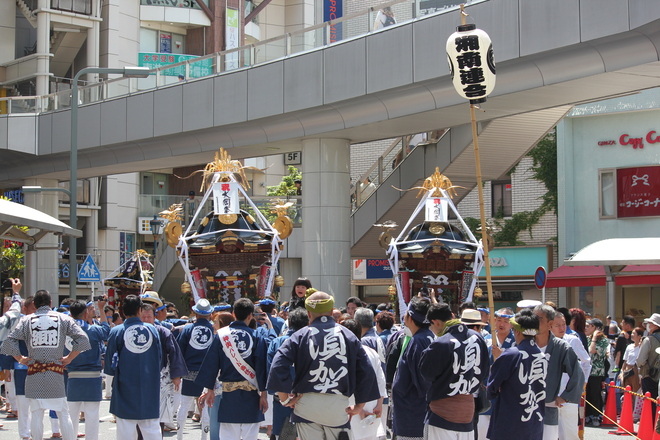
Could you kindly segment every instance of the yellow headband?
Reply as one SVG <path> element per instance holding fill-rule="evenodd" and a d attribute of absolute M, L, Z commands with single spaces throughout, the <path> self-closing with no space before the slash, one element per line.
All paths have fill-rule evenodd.
<path fill-rule="evenodd" d="M 515 317 L 511 317 L 509 321 L 512 325 L 514 330 L 515 330 L 527 336 L 534 336 L 539 332 L 535 329 L 524 329 L 520 324 L 515 321 Z"/>

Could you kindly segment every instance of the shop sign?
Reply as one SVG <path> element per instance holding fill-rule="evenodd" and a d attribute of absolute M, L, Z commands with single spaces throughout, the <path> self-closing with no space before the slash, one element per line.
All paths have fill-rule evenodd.
<path fill-rule="evenodd" d="M 489 252 L 489 257 L 492 277 L 533 277 L 537 268 L 540 266 L 548 267 L 548 250 L 546 246 L 540 246 L 538 247 L 508 247 L 496 248 Z M 478 276 L 485 277 L 485 268 L 484 267 Z"/>
<path fill-rule="evenodd" d="M 660 166 L 649 166 L 645 167 L 637 167 L 617 169 L 617 216 L 620 218 L 633 217 L 660 216 Z"/>
<path fill-rule="evenodd" d="M 392 272 L 389 261 L 388 259 L 355 259 L 352 264 L 353 274 L 353 280 L 382 279 L 392 278 Z"/>
<path fill-rule="evenodd" d="M 151 69 L 158 67 L 165 66 L 199 58 L 198 56 L 166 53 L 139 52 L 138 55 L 138 66 L 143 67 L 147 67 Z M 195 78 L 210 76 L 213 72 L 212 59 L 205 59 L 195 62 L 189 63 L 189 78 Z M 173 68 L 162 70 L 160 75 L 169 76 L 173 76 L 186 75 L 185 69 L 185 65 L 181 65 Z"/>
<path fill-rule="evenodd" d="M 660 137 L 655 130 L 650 130 L 645 136 L 641 137 L 637 137 L 633 135 L 626 133 L 622 134 L 617 140 L 606 140 L 598 141 L 598 146 L 616 145 L 617 143 L 622 146 L 632 146 L 633 149 L 643 149 L 645 145 L 645 141 L 648 144 L 654 144 L 660 142 Z"/>

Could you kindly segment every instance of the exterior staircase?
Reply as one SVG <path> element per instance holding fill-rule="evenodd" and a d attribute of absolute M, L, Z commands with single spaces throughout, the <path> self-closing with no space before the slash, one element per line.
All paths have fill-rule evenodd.
<path fill-rule="evenodd" d="M 37 20 L 36 16 L 33 11 L 34 11 L 33 7 L 35 7 L 34 3 L 37 1 L 30 1 L 29 4 L 24 0 L 16 0 L 17 5 L 22 12 L 25 17 L 34 28 L 38 27 L 37 26 Z"/>

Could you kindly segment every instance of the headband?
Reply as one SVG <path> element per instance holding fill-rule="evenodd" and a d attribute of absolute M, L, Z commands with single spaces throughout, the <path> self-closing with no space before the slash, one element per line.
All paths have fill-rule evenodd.
<path fill-rule="evenodd" d="M 305 297 L 307 298 L 313 294 L 314 293 L 318 291 L 318 290 L 312 287 L 311 287 L 306 290 Z"/>
<path fill-rule="evenodd" d="M 218 305 L 214 306 L 214 312 L 218 312 L 230 309 L 231 307 L 231 305 L 226 304 L 224 305 Z"/>
<path fill-rule="evenodd" d="M 533 336 L 537 335 L 538 331 L 535 329 L 525 329 L 517 322 L 516 322 L 514 317 L 511 317 L 509 321 L 512 325 L 515 330 L 522 333 L 524 335 L 529 336 Z"/>
<path fill-rule="evenodd" d="M 166 309 L 167 305 L 164 304 L 164 305 L 155 309 L 158 312 L 164 309 Z"/>
<path fill-rule="evenodd" d="M 417 322 L 424 324 L 429 324 L 429 322 L 426 318 L 426 316 L 412 309 L 412 307 L 409 307 L 407 313 L 411 318 Z"/>
<path fill-rule="evenodd" d="M 495 316 L 497 317 L 508 318 L 510 319 L 514 318 L 514 315 L 510 314 L 501 313 L 495 312 Z"/>
<path fill-rule="evenodd" d="M 487 308 L 477 308 L 478 311 L 483 312 L 489 314 L 490 314 L 490 310 Z"/>
<path fill-rule="evenodd" d="M 93 305 L 94 303 L 93 301 L 89 301 L 86 305 L 86 307 L 89 307 Z"/>
<path fill-rule="evenodd" d="M 328 299 L 314 300 L 310 300 L 309 297 L 305 300 L 305 309 L 311 312 L 320 314 L 332 312 L 332 310 L 334 307 L 334 299 L 331 295 Z"/>

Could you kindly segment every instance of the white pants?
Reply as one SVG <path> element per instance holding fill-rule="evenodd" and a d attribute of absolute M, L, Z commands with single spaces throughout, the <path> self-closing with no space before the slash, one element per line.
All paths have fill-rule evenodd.
<path fill-rule="evenodd" d="M 260 423 L 247 424 L 225 423 L 220 423 L 220 438 L 224 440 L 257 440 L 259 432 L 259 427 Z"/>
<path fill-rule="evenodd" d="M 259 425 L 263 427 L 268 426 L 273 424 L 273 395 L 269 394 L 267 394 L 268 409 L 267 410 L 264 414 L 264 421 Z"/>
<path fill-rule="evenodd" d="M 559 440 L 579 440 L 578 429 L 579 409 L 579 405 L 575 403 L 565 403 L 559 410 L 559 421 L 558 436 Z M 544 432 L 546 427 L 544 425 Z"/>
<path fill-rule="evenodd" d="M 77 433 L 74 433 L 68 407 L 66 404 L 61 406 L 60 410 L 56 412 L 58 419 L 63 440 L 75 440 L 77 437 Z M 31 419 L 30 424 L 32 439 L 43 439 L 43 421 L 45 408 L 40 408 L 38 404 L 36 405 L 30 403 L 31 415 Z"/>
<path fill-rule="evenodd" d="M 79 415 L 81 411 L 85 413 L 85 440 L 98 440 L 100 420 L 99 421 L 100 413 L 100 402 L 78 402 L 68 401 L 69 410 L 72 415 L 72 424 L 74 433 L 79 434 Z"/>
<path fill-rule="evenodd" d="M 558 425 L 545 425 L 544 423 L 543 430 L 543 440 L 557 440 L 559 435 L 559 429 Z"/>
<path fill-rule="evenodd" d="M 474 431 L 464 432 L 453 431 L 444 429 L 429 425 L 425 425 L 424 438 L 426 440 L 474 440 Z"/>
<path fill-rule="evenodd" d="M 112 393 L 112 388 L 113 380 L 114 376 L 106 374 L 104 379 L 105 387 L 104 397 L 108 399 L 111 397 Z"/>
<path fill-rule="evenodd" d="M 31 414 L 29 406 L 29 402 L 25 395 L 17 395 L 16 397 L 17 405 L 15 409 L 18 411 L 18 427 L 19 435 L 22 439 L 26 439 L 30 438 L 30 424 Z"/>
<path fill-rule="evenodd" d="M 158 418 L 154 419 L 132 420 L 134 419 L 124 419 L 117 417 L 116 419 L 117 433 L 117 440 L 137 440 L 137 427 L 139 426 L 142 436 L 144 440 L 162 440 L 162 436 L 160 428 L 160 423 Z"/>
<path fill-rule="evenodd" d="M 179 440 L 183 440 L 183 429 L 185 425 L 188 411 L 194 406 L 194 396 L 189 396 L 181 395 L 180 405 L 178 409 L 177 416 L 177 425 L 178 423 L 177 438 Z"/>
<path fill-rule="evenodd" d="M 484 440 L 488 439 L 487 434 L 489 426 L 491 416 L 489 415 L 479 415 L 477 428 L 479 440 Z"/>
<path fill-rule="evenodd" d="M 14 383 L 15 377 L 12 370 L 6 370 L 6 374 L 7 373 L 11 374 L 11 381 L 5 381 L 6 397 L 11 407 L 12 411 L 16 411 L 17 401 L 16 403 L 15 381 Z"/>

